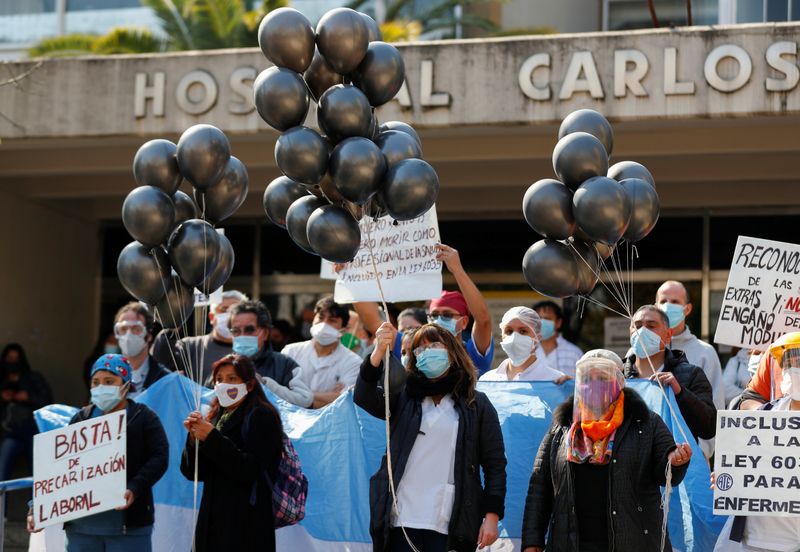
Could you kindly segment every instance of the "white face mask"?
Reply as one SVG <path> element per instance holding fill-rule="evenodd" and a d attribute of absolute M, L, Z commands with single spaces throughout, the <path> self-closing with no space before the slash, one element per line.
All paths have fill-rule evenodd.
<path fill-rule="evenodd" d="M 117 336 L 117 340 L 122 354 L 128 357 L 134 357 L 141 353 L 146 344 L 144 335 L 136 335 L 130 331 L 122 335 Z"/>
<path fill-rule="evenodd" d="M 513 332 L 501 341 L 501 346 L 514 366 L 519 366 L 529 359 L 535 349 L 537 342 L 533 337 L 515 332 Z"/>
<path fill-rule="evenodd" d="M 246 384 L 235 384 L 217 383 L 214 388 L 214 391 L 222 407 L 229 407 L 240 400 L 247 395 L 248 392 Z"/>
<path fill-rule="evenodd" d="M 232 335 L 229 326 L 230 314 L 226 312 L 220 313 L 215 313 L 214 318 L 214 324 L 215 330 L 219 337 L 226 339 L 232 339 Z"/>
<path fill-rule="evenodd" d="M 341 331 L 334 328 L 328 324 L 323 322 L 315 324 L 311 327 L 310 332 L 313 339 L 322 346 L 328 346 L 337 342 L 341 337 Z"/>

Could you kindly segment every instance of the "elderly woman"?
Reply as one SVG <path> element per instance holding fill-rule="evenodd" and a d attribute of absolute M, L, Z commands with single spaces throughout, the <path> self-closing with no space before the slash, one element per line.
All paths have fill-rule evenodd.
<path fill-rule="evenodd" d="M 480 377 L 480 381 L 553 381 L 560 384 L 570 378 L 563 373 L 550 366 L 546 359 L 537 357 L 536 350 L 541 340 L 541 319 L 534 309 L 522 306 L 518 306 L 510 309 L 505 313 L 499 325 L 503 336 L 501 346 L 508 358 L 501 363 L 497 368 L 487 372 Z"/>
<path fill-rule="evenodd" d="M 665 485 L 667 463 L 672 464 L 672 483 L 676 485 L 683 479 L 691 456 L 689 444 L 676 446 L 669 430 L 660 417 L 651 411 L 637 393 L 625 387 L 621 359 L 612 351 L 594 350 L 585 354 L 576 365 L 576 394 L 555 410 L 552 427 L 540 445 L 530 481 L 523 520 L 522 543 L 524 552 L 540 552 L 547 548 L 548 552 L 660 551 L 662 519 L 660 486 Z M 673 550 L 666 538 L 664 550 Z"/>

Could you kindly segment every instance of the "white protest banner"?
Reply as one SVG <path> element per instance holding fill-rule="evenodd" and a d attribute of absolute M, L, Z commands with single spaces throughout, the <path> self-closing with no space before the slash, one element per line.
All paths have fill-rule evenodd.
<path fill-rule="evenodd" d="M 715 472 L 714 515 L 742 515 L 781 516 L 800 515 L 800 456 L 800 411 L 718 411 L 715 454 Z"/>
<path fill-rule="evenodd" d="M 441 243 L 435 206 L 423 215 L 413 220 L 396 223 L 388 216 L 375 220 L 366 216 L 360 222 L 362 242 L 356 257 L 339 272 L 335 285 L 334 300 L 340 303 L 350 303 L 356 301 L 381 301 L 366 236 L 371 236 L 377 269 L 386 300 L 390 302 L 425 300 L 440 296 L 442 288 L 441 263 L 436 260 L 436 244 Z"/>
<path fill-rule="evenodd" d="M 125 409 L 54 430 L 39 434 L 34 437 L 33 511 L 35 527 L 40 528 L 112 509 L 125 504 L 124 495 L 126 487 L 126 414 Z"/>
<path fill-rule="evenodd" d="M 743 236 L 739 236 L 734 254 L 714 339 L 716 343 L 745 348 L 763 349 L 785 333 L 800 330 L 800 246 L 793 244 Z"/>

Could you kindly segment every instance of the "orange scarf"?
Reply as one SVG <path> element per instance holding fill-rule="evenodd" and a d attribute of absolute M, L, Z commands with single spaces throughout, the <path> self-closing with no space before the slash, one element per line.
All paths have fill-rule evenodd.
<path fill-rule="evenodd" d="M 592 421 L 581 421 L 581 428 L 584 434 L 592 440 L 596 441 L 604 439 L 609 436 L 622 424 L 624 417 L 624 391 L 620 391 L 620 395 L 616 401 L 610 405 L 608 412 L 604 415 L 602 420 Z"/>

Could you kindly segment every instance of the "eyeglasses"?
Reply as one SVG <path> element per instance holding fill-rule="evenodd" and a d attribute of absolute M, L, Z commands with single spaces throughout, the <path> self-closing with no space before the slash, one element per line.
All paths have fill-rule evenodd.
<path fill-rule="evenodd" d="M 116 337 L 120 337 L 127 334 L 129 332 L 137 336 L 142 336 L 145 332 L 145 325 L 139 321 L 134 322 L 119 322 L 114 325 L 114 333 Z"/>
<path fill-rule="evenodd" d="M 434 342 L 427 345 L 417 347 L 413 350 L 414 356 L 419 357 L 426 349 L 442 350 L 446 350 L 445 344 L 440 342 Z"/>
<path fill-rule="evenodd" d="M 245 335 L 249 336 L 254 334 L 260 329 L 256 326 L 252 325 L 248 325 L 243 328 L 235 327 L 231 329 L 231 334 L 235 337 Z"/>
<path fill-rule="evenodd" d="M 449 321 L 452 319 L 460 319 L 462 316 L 458 314 L 450 313 L 444 313 L 437 311 L 433 311 L 428 314 L 428 318 L 429 322 L 433 322 L 436 319 L 441 319 L 445 321 Z"/>

